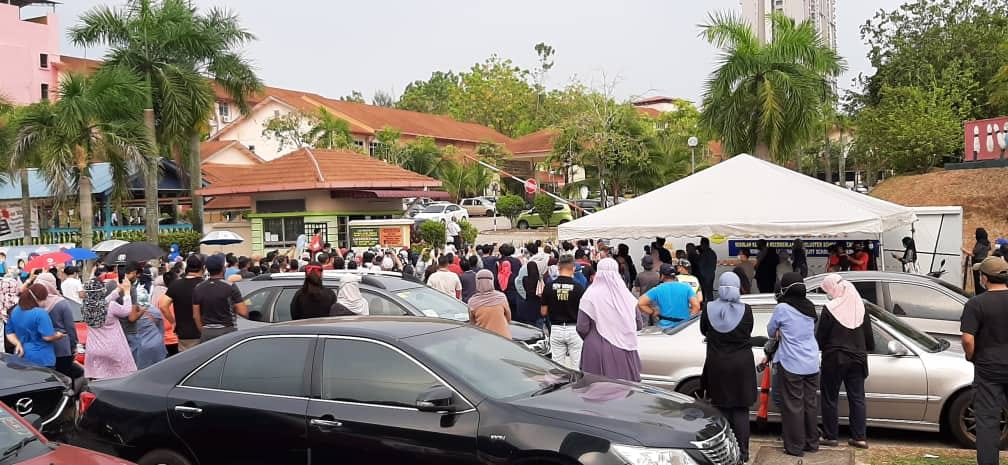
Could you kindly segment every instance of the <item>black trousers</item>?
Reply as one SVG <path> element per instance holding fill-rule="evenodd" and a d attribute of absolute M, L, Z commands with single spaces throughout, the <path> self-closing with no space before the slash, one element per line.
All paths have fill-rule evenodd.
<path fill-rule="evenodd" d="M 797 456 L 803 456 L 804 451 L 815 451 L 819 449 L 818 414 L 818 398 L 817 391 L 819 383 L 819 374 L 804 375 L 792 374 L 779 365 L 777 373 L 779 386 L 782 392 L 782 433 L 785 452 L 790 455 Z"/>
<path fill-rule="evenodd" d="M 1000 422 L 1002 409 L 1008 406 L 1008 383 L 1002 383 L 986 380 L 979 375 L 975 373 L 974 384 L 975 391 L 973 405 L 976 418 L 976 435 L 977 461 L 978 465 L 998 465 L 999 461 L 1000 435 Z"/>
<path fill-rule="evenodd" d="M 54 369 L 58 372 L 63 374 L 69 377 L 73 380 L 83 376 L 84 372 L 82 367 L 75 363 L 74 356 L 66 356 L 64 357 L 56 357 L 56 363 Z"/>
<path fill-rule="evenodd" d="M 840 386 L 844 385 L 849 407 L 849 422 L 851 438 L 856 441 L 866 441 L 866 415 L 864 367 L 858 364 L 847 363 L 833 366 L 823 365 L 821 373 L 821 400 L 823 431 L 823 438 L 833 440 L 837 440 L 839 436 L 838 421 L 838 402 Z"/>
<path fill-rule="evenodd" d="M 735 436 L 744 462 L 748 458 L 749 452 L 750 426 L 749 407 L 731 408 L 717 407 L 721 414 L 726 417 Z"/>
<path fill-rule="evenodd" d="M 178 354 L 179 352 L 179 345 L 180 344 L 177 343 L 173 344 L 167 344 L 165 345 L 167 353 L 167 357 Z"/>

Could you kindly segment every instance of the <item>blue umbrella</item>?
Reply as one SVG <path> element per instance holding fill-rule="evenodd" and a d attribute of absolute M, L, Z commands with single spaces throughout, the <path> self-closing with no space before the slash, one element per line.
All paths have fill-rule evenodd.
<path fill-rule="evenodd" d="M 64 252 L 72 256 L 74 260 L 89 260 L 98 258 L 97 254 L 90 250 L 85 248 L 68 248 Z"/>

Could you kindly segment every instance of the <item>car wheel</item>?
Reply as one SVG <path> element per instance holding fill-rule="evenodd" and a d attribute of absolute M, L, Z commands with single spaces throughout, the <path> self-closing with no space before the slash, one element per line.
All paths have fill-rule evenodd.
<path fill-rule="evenodd" d="M 163 449 L 159 449 L 147 453 L 137 461 L 137 465 L 192 465 L 192 462 L 185 456 L 174 451 Z"/>
<path fill-rule="evenodd" d="M 680 383 L 676 388 L 676 392 L 690 396 L 696 399 L 706 399 L 706 394 L 702 387 L 701 382 L 699 378 L 692 378 Z"/>
<path fill-rule="evenodd" d="M 529 223 L 523 220 L 524 221 L 519 221 L 517 225 L 518 229 L 524 229 L 522 230 L 529 229 Z"/>
<path fill-rule="evenodd" d="M 973 390 L 968 390 L 959 394 L 952 402 L 947 411 L 946 423 L 955 440 L 965 448 L 976 448 L 976 420 L 973 405 Z M 1008 441 L 1008 411 L 1002 411 L 1000 424 L 1001 428 L 1001 443 L 1003 447 Z"/>

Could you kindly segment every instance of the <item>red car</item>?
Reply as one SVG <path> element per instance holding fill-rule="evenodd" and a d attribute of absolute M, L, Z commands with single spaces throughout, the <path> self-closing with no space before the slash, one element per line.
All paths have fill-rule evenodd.
<path fill-rule="evenodd" d="M 0 402 L 0 464 L 9 465 L 136 465 L 131 462 L 103 454 L 69 445 L 49 441 L 25 420 L 4 404 Z"/>

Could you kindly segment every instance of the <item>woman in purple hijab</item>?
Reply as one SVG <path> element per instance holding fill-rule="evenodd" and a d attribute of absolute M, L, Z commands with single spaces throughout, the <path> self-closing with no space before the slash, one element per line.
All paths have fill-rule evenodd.
<path fill-rule="evenodd" d="M 587 288 L 581 299 L 576 329 L 583 340 L 582 356 L 580 368 L 583 372 L 632 381 L 640 381 L 641 362 L 637 350 L 637 331 L 641 329 L 641 321 L 637 316 L 637 299 L 630 293 L 619 272 L 619 266 L 615 259 L 607 258 L 600 261 L 592 285 Z"/>

